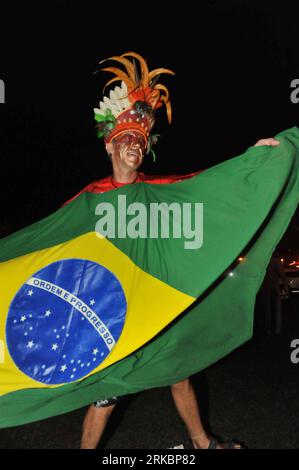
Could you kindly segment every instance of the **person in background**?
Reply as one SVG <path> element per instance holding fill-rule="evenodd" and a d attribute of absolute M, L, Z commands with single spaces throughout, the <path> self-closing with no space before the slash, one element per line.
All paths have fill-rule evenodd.
<path fill-rule="evenodd" d="M 260 308 L 263 313 L 265 332 L 268 337 L 274 333 L 277 335 L 281 333 L 282 323 L 282 317 L 281 313 L 282 309 L 281 300 L 281 293 L 282 289 L 287 289 L 288 286 L 282 263 L 276 251 L 271 258 L 267 268 L 265 277 L 259 293 Z"/>

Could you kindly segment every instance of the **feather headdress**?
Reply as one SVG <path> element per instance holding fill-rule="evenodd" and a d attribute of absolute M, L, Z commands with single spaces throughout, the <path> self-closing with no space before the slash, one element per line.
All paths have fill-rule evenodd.
<path fill-rule="evenodd" d="M 121 64 L 125 68 L 107 67 L 100 70 L 113 73 L 115 76 L 107 82 L 105 88 L 112 83 L 119 80 L 122 84 L 111 90 L 108 97 L 104 96 L 98 108 L 94 109 L 98 132 L 98 137 L 104 137 L 105 142 L 109 142 L 118 135 L 124 133 L 129 130 L 133 130 L 139 132 L 143 135 L 148 146 L 156 140 L 156 136 L 150 136 L 150 132 L 154 124 L 154 111 L 165 104 L 169 123 L 171 123 L 172 116 L 172 112 L 168 89 L 158 81 L 161 74 L 169 74 L 174 75 L 174 72 L 168 69 L 160 68 L 150 71 L 143 57 L 134 52 L 128 52 L 120 56 L 114 56 L 100 62 L 100 64 L 109 60 L 112 60 Z M 136 63 L 137 59 L 139 68 Z"/>

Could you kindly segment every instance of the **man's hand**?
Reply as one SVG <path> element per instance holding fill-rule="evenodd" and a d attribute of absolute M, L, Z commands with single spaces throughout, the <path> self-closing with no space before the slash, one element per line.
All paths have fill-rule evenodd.
<path fill-rule="evenodd" d="M 253 146 L 261 146 L 265 145 L 270 146 L 276 146 L 280 144 L 281 143 L 273 138 L 267 138 L 265 139 L 261 139 L 257 141 L 257 143 Z"/>

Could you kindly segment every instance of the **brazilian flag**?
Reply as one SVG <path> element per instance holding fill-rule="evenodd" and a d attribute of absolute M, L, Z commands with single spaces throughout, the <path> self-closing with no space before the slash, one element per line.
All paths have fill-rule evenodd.
<path fill-rule="evenodd" d="M 101 194 L 84 193 L 46 218 L 0 240 L 0 427 L 9 427 L 64 413 L 86 405 L 95 400 L 137 392 L 148 388 L 169 385 L 205 368 L 251 338 L 255 298 L 271 256 L 291 220 L 299 201 L 299 129 L 294 127 L 277 135 L 280 144 L 276 147 L 251 147 L 243 154 L 211 168 L 188 180 L 172 184 L 159 185 L 139 183 Z M 158 221 L 153 217 L 152 208 L 156 210 Z"/>

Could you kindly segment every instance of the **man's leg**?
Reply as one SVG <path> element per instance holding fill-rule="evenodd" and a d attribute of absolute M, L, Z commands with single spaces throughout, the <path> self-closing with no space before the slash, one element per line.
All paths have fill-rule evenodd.
<path fill-rule="evenodd" d="M 201 419 L 198 405 L 194 389 L 189 379 L 186 379 L 171 386 L 171 391 L 178 412 L 186 426 L 192 441 L 195 448 L 207 448 L 209 444 L 209 439 L 203 427 Z"/>
<path fill-rule="evenodd" d="M 81 449 L 96 449 L 99 443 L 108 421 L 111 414 L 117 403 L 117 399 L 108 399 L 103 405 L 101 401 L 97 402 L 89 407 L 84 419 L 83 425 L 83 429 L 81 443 Z"/>

